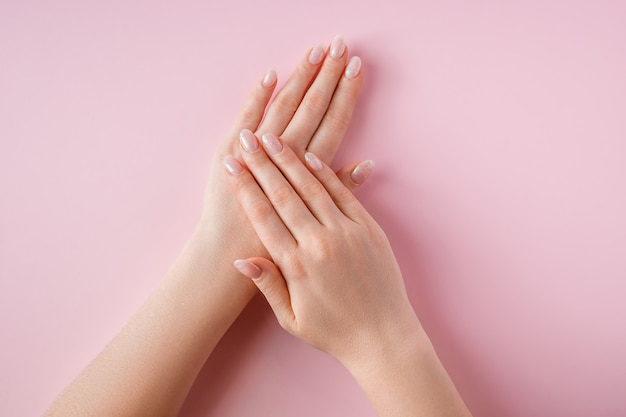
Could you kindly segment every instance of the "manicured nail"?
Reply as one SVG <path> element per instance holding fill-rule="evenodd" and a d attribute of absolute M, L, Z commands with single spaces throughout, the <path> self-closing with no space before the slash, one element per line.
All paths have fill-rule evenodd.
<path fill-rule="evenodd" d="M 305 152 L 305 159 L 307 163 L 311 168 L 314 171 L 318 172 L 322 170 L 323 169 L 323 165 L 319 158 L 311 152 L 307 152 L 306 154 Z"/>
<path fill-rule="evenodd" d="M 357 56 L 353 56 L 350 60 L 346 68 L 345 72 L 345 76 L 350 79 L 352 79 L 356 78 L 359 74 L 361 67 L 361 59 Z"/>
<path fill-rule="evenodd" d="M 234 265 L 242 274 L 252 279 L 257 279 L 262 275 L 262 271 L 259 267 L 252 263 L 248 261 L 244 260 L 235 260 Z"/>
<path fill-rule="evenodd" d="M 269 87 L 275 84 L 277 79 L 277 75 L 275 70 L 271 70 L 267 72 L 263 78 L 262 82 L 262 86 L 265 87 Z"/>
<path fill-rule="evenodd" d="M 270 133 L 266 133 L 262 135 L 262 141 L 264 147 L 270 155 L 276 155 L 281 152 L 283 148 L 280 142 L 277 137 Z"/>
<path fill-rule="evenodd" d="M 331 44 L 330 51 L 330 56 L 333 58 L 339 58 L 344 54 L 346 47 L 345 41 L 342 37 L 338 35 L 333 40 Z"/>
<path fill-rule="evenodd" d="M 308 60 L 310 64 L 315 65 L 319 64 L 323 60 L 325 53 L 325 49 L 323 45 L 318 45 L 312 49 L 309 55 Z"/>
<path fill-rule="evenodd" d="M 370 175 L 373 170 L 375 165 L 374 161 L 370 160 L 366 160 L 358 164 L 352 172 L 351 174 L 351 178 L 354 183 L 358 185 L 363 184 L 367 179 Z"/>
<path fill-rule="evenodd" d="M 245 129 L 240 132 L 240 141 L 241 145 L 245 151 L 250 153 L 256 151 L 258 148 L 258 142 L 255 135 L 248 129 Z"/>
<path fill-rule="evenodd" d="M 228 156 L 225 156 L 223 162 L 226 169 L 229 173 L 233 175 L 237 175 L 243 172 L 243 168 L 241 164 L 234 157 L 230 155 L 226 155 Z"/>

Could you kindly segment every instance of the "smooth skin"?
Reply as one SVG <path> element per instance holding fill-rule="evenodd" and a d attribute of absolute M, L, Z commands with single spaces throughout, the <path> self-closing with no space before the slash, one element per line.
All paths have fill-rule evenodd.
<path fill-rule="evenodd" d="M 230 183 L 253 227 L 268 251 L 271 258 L 257 256 L 235 261 L 235 267 L 251 279 L 265 296 L 282 327 L 305 342 L 334 356 L 351 372 L 362 388 L 379 416 L 471 416 L 439 360 L 408 299 L 401 273 L 384 232 L 332 170 L 313 151 L 305 154 L 306 166 L 286 142 L 271 134 L 263 134 L 261 143 L 249 130 L 241 131 L 242 158 L 245 166 L 233 157 L 225 157 L 224 162 Z"/>
<path fill-rule="evenodd" d="M 277 83 L 275 73 L 269 72 L 251 92 L 230 134 L 219 147 L 208 180 L 201 220 L 175 263 L 146 302 L 125 327 L 98 356 L 59 397 L 45 415 L 49 417 L 94 416 L 119 417 L 142 416 L 176 416 L 198 373 L 220 339 L 257 291 L 255 285 L 242 277 L 232 264 L 237 257 L 254 255 L 269 256 L 229 187 L 223 173 L 221 162 L 225 155 L 240 157 L 239 132 L 244 129 L 261 134 L 269 131 L 282 135 L 285 142 L 289 143 L 298 157 L 303 158 L 306 151 L 313 151 L 329 164 L 345 134 L 362 82 L 359 59 L 355 57 L 348 61 L 348 52 L 342 38 L 335 38 L 329 48 L 317 47 L 310 50 L 280 91 L 271 99 Z M 338 174 L 348 188 L 353 189 L 364 180 L 370 167 L 353 164 L 341 169 Z"/>

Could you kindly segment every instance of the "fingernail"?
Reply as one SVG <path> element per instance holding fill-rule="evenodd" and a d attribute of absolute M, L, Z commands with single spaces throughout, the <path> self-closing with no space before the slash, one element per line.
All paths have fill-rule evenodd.
<path fill-rule="evenodd" d="M 268 87 L 273 86 L 277 79 L 277 75 L 275 70 L 271 70 L 267 72 L 263 78 L 262 82 L 262 86 L 264 87 Z"/>
<path fill-rule="evenodd" d="M 248 129 L 245 129 L 240 132 L 240 141 L 241 145 L 245 151 L 250 153 L 256 151 L 258 148 L 258 142 L 255 135 Z"/>
<path fill-rule="evenodd" d="M 223 162 L 226 169 L 229 173 L 233 175 L 237 175 L 243 172 L 243 168 L 241 164 L 234 157 L 230 155 L 226 155 L 228 156 L 225 156 Z"/>
<path fill-rule="evenodd" d="M 257 266 L 251 262 L 244 260 L 235 260 L 234 265 L 242 274 L 252 279 L 259 278 L 262 274 L 262 270 Z"/>
<path fill-rule="evenodd" d="M 338 35 L 333 40 L 331 44 L 330 51 L 330 56 L 333 58 L 339 58 L 344 54 L 346 47 L 345 41 L 342 37 Z"/>
<path fill-rule="evenodd" d="M 323 165 L 322 163 L 317 156 L 310 152 L 306 152 L 308 153 L 305 153 L 305 159 L 307 163 L 311 168 L 314 171 L 318 172 L 322 170 L 323 169 Z"/>
<path fill-rule="evenodd" d="M 345 76 L 350 79 L 352 79 L 356 78 L 359 74 L 361 67 L 361 59 L 357 56 L 353 56 L 350 60 L 346 68 L 345 72 Z"/>
<path fill-rule="evenodd" d="M 323 45 L 319 45 L 314 47 L 311 51 L 309 55 L 308 60 L 310 64 L 315 65 L 319 64 L 323 60 L 325 52 L 325 49 Z"/>
<path fill-rule="evenodd" d="M 275 155 L 281 152 L 283 148 L 280 142 L 277 137 L 269 133 L 265 133 L 262 137 L 263 146 L 267 151 L 270 155 Z"/>
<path fill-rule="evenodd" d="M 370 175 L 373 170 L 375 166 L 375 162 L 371 160 L 367 160 L 358 164 L 352 172 L 351 174 L 351 178 L 354 183 L 359 185 L 364 183 Z"/>

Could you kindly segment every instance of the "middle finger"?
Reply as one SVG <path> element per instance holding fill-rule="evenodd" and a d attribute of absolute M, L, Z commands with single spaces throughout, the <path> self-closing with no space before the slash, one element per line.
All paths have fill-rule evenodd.
<path fill-rule="evenodd" d="M 299 241 L 310 234 L 314 228 L 320 226 L 319 222 L 309 209 L 304 202 L 281 172 L 270 159 L 267 153 L 278 154 L 283 150 L 282 145 L 273 135 L 264 135 L 264 149 L 262 149 L 258 140 L 254 134 L 248 130 L 243 130 L 240 135 L 240 142 L 243 149 L 242 156 L 248 168 L 265 194 L 272 204 L 276 212 L 295 239 Z M 271 142 L 265 142 L 268 138 Z"/>
<path fill-rule="evenodd" d="M 342 37 L 336 37 L 331 44 L 330 51 L 318 75 L 313 82 L 290 122 L 281 136 L 286 141 L 299 153 L 303 153 L 328 110 L 332 98 L 345 69 L 347 53 L 347 47 Z"/>

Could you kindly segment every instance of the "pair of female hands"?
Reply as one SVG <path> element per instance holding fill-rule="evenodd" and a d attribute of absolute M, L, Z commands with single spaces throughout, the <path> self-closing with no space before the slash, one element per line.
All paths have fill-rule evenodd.
<path fill-rule="evenodd" d="M 241 242 L 251 239 L 249 223 L 254 229 L 256 253 L 243 251 L 239 254 L 249 258 L 235 261 L 237 269 L 252 280 L 264 294 L 282 326 L 292 334 L 346 362 L 382 349 L 372 343 L 393 343 L 408 322 L 415 323 L 416 319 L 407 297 L 401 274 L 385 234 L 352 194 L 353 190 L 366 179 L 373 167 L 373 161 L 347 165 L 335 174 L 328 166 L 346 131 L 361 83 L 360 59 L 354 56 L 346 66 L 347 49 L 341 38 L 336 38 L 331 45 L 327 57 L 322 46 L 313 49 L 272 103 L 263 119 L 263 113 L 276 83 L 275 73 L 269 72 L 251 95 L 241 117 L 239 140 L 227 142 L 220 152 L 227 174 L 228 181 L 249 221 L 238 222 L 236 239 Z M 257 246 L 259 239 L 265 249 Z"/>
<path fill-rule="evenodd" d="M 177 415 L 198 373 L 220 339 L 256 292 L 255 284 L 264 293 L 282 326 L 298 337 L 338 358 L 351 372 L 381 417 L 404 415 L 469 415 L 419 324 L 407 298 L 400 272 L 384 233 L 354 197 L 351 191 L 364 181 L 372 167 L 371 162 L 349 165 L 333 173 L 329 164 L 346 131 L 361 85 L 360 59 L 353 57 L 348 63 L 346 44 L 337 37 L 328 50 L 322 46 L 312 48 L 282 89 L 270 103 L 277 81 L 275 72 L 269 72 L 253 90 L 231 134 L 220 147 L 209 178 L 202 220 L 175 263 L 138 312 L 47 411 L 46 416 L 168 416 Z M 243 279 L 237 269 L 252 279 Z"/>

